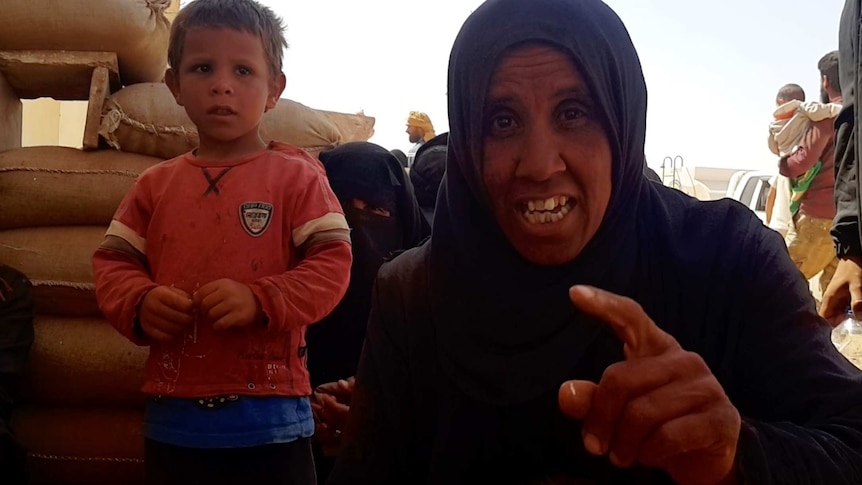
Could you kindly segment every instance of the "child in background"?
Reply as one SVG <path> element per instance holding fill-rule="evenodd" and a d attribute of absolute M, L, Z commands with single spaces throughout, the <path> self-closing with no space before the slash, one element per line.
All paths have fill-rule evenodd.
<path fill-rule="evenodd" d="M 798 84 L 787 84 L 780 89 L 776 98 L 777 109 L 774 113 L 774 118 L 769 127 L 770 134 L 768 139 L 770 150 L 775 154 L 782 158 L 793 154 L 798 148 L 801 141 L 813 122 L 836 117 L 841 109 L 841 105 L 833 103 L 805 102 L 805 92 Z M 791 192 L 789 209 L 791 217 L 796 214 L 806 191 L 822 166 L 819 162 L 800 177 L 790 181 Z M 787 219 L 780 216 L 784 209 L 782 203 L 784 194 L 775 194 L 774 199 L 778 204 L 774 209 L 779 214 L 778 221 Z M 783 187 L 787 185 L 778 180 L 772 187 Z"/>
<path fill-rule="evenodd" d="M 836 117 L 841 110 L 842 106 L 834 103 L 805 102 L 805 91 L 797 84 L 787 84 L 780 89 L 776 98 L 777 109 L 774 113 L 774 119 L 770 124 L 769 146 L 771 151 L 780 157 L 792 155 L 796 150 L 802 138 L 810 127 L 812 122 Z"/>
<path fill-rule="evenodd" d="M 172 25 L 166 82 L 199 131 L 200 144 L 194 151 L 162 163 L 143 173 L 121 204 L 94 259 L 97 298 L 102 311 L 121 333 L 137 344 L 150 346 L 144 392 L 149 394 L 145 422 L 147 484 L 199 483 L 316 484 L 309 438 L 315 429 L 308 395 L 312 392 L 306 367 L 305 326 L 323 318 L 336 306 L 348 286 L 351 257 L 348 226 L 321 164 L 294 146 L 262 140 L 258 128 L 264 111 L 275 107 L 286 83 L 281 64 L 284 41 L 282 21 L 271 10 L 252 0 L 196 0 L 181 10 Z"/>

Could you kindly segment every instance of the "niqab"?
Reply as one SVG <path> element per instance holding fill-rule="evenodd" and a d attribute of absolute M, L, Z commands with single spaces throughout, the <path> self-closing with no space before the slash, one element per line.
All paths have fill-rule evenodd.
<path fill-rule="evenodd" d="M 349 377 L 355 373 L 364 337 L 370 306 L 372 286 L 379 267 L 396 252 L 413 247 L 426 235 L 428 230 L 420 213 L 411 184 L 396 157 L 380 146 L 365 142 L 352 142 L 319 154 L 331 186 L 343 208 L 351 233 L 353 259 L 350 282 L 346 294 L 330 315 L 308 328 L 307 339 L 310 350 L 308 364 L 313 386 Z M 354 207 L 351 202 L 355 197 L 374 207 L 384 209 L 390 213 L 389 217 Z"/>

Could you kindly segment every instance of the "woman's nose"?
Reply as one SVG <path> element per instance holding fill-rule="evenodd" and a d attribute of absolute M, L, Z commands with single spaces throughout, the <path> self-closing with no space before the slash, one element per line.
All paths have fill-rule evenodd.
<path fill-rule="evenodd" d="M 527 178 L 540 182 L 545 181 L 557 174 L 566 171 L 566 166 L 561 151 L 560 141 L 551 127 L 536 126 L 526 132 L 521 144 L 518 163 L 516 170 L 516 176 Z"/>

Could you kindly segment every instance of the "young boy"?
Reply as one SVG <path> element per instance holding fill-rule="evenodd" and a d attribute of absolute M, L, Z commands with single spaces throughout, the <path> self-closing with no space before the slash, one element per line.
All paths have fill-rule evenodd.
<path fill-rule="evenodd" d="M 280 18 L 253 0 L 196 0 L 181 10 L 172 26 L 166 82 L 199 131 L 200 144 L 194 151 L 161 164 L 143 173 L 117 210 L 103 243 L 94 256 L 97 299 L 104 314 L 121 333 L 137 344 L 151 346 L 143 392 L 149 394 L 145 420 L 147 484 L 194 483 L 315 484 L 309 438 L 315 428 L 308 396 L 311 392 L 305 361 L 304 327 L 330 313 L 347 289 L 351 259 L 348 226 L 320 163 L 295 147 L 275 142 L 265 143 L 258 132 L 262 114 L 275 106 L 286 84 L 282 72 L 283 26 Z"/>
<path fill-rule="evenodd" d="M 841 110 L 841 106 L 834 103 L 805 102 L 805 92 L 798 84 L 787 84 L 780 89 L 776 98 L 777 109 L 774 113 L 774 119 L 770 124 L 769 146 L 771 151 L 780 157 L 792 155 L 798 148 L 804 136 L 814 122 L 836 117 Z M 800 204 L 811 182 L 820 170 L 822 164 L 818 163 L 807 172 L 794 180 L 790 180 L 791 192 L 789 196 L 789 216 L 784 215 L 785 208 L 781 202 L 785 198 L 783 193 L 775 193 L 774 198 L 777 204 L 774 209 L 782 221 L 787 220 L 798 212 Z M 775 187 L 788 185 L 779 183 L 772 186 Z"/>
<path fill-rule="evenodd" d="M 772 152 L 781 157 L 792 155 L 798 146 L 802 138 L 810 127 L 812 122 L 836 117 L 841 109 L 840 105 L 833 103 L 805 102 L 805 91 L 797 84 L 787 84 L 780 89 L 776 98 L 777 109 L 774 113 L 774 119 L 770 124 L 769 148 Z"/>

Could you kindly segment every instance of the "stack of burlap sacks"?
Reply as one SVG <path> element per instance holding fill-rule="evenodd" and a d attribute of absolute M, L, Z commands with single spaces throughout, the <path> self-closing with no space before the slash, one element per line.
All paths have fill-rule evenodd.
<path fill-rule="evenodd" d="M 15 408 L 14 426 L 21 442 L 28 448 L 31 484 L 106 484 L 141 483 L 143 476 L 143 440 L 141 431 L 145 398 L 140 392 L 147 349 L 134 346 L 117 333 L 100 314 L 95 300 L 91 259 L 118 204 L 142 170 L 192 149 L 197 141 L 197 132 L 161 81 L 166 63 L 169 22 L 163 13 L 172 0 L 4 0 L 0 20 L 0 50 L 72 50 L 117 52 L 123 89 L 113 94 L 106 104 L 100 128 L 106 147 L 95 152 L 62 147 L 17 148 L 0 152 L 0 261 L 24 272 L 33 281 L 37 312 L 34 343 L 22 401 Z M 372 134 L 374 118 L 314 110 L 284 98 L 275 109 L 266 114 L 262 129 L 265 138 L 289 142 L 314 153 L 347 141 L 367 140 Z"/>

